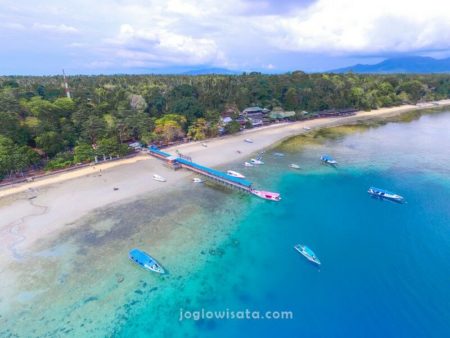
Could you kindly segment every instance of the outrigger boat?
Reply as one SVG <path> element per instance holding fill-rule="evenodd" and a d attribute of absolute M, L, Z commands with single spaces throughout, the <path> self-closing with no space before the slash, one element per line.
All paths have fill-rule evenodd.
<path fill-rule="evenodd" d="M 300 166 L 296 164 L 290 164 L 289 167 L 295 169 L 300 169 Z"/>
<path fill-rule="evenodd" d="M 272 192 L 256 190 L 252 189 L 251 192 L 253 194 L 259 197 L 267 200 L 276 201 L 280 201 L 281 199 L 280 195 L 281 194 Z"/>
<path fill-rule="evenodd" d="M 403 203 L 405 199 L 401 196 L 397 194 L 390 192 L 386 190 L 373 187 L 370 187 L 368 191 L 369 194 L 374 197 L 382 199 L 386 199 L 401 203 Z"/>
<path fill-rule="evenodd" d="M 338 162 L 331 157 L 332 156 L 326 155 L 322 155 L 320 159 L 321 159 L 322 162 L 330 165 L 336 165 L 337 163 Z"/>
<path fill-rule="evenodd" d="M 230 170 L 228 170 L 227 173 L 227 175 L 234 177 L 241 178 L 245 178 L 245 176 L 238 172 Z"/>
<path fill-rule="evenodd" d="M 165 272 L 161 265 L 152 257 L 150 255 L 143 251 L 138 249 L 132 249 L 129 253 L 129 259 L 141 267 L 147 270 L 149 270 L 161 274 Z"/>
<path fill-rule="evenodd" d="M 305 257 L 310 261 L 320 266 L 321 264 L 320 260 L 317 257 L 313 251 L 308 247 L 304 245 L 297 244 L 293 248 Z"/>
<path fill-rule="evenodd" d="M 250 162 L 255 165 L 261 165 L 265 163 L 259 159 L 251 159 Z"/>
<path fill-rule="evenodd" d="M 161 182 L 166 182 L 166 179 L 163 177 L 159 175 L 155 174 L 153 176 L 154 181 L 155 180 Z"/>
<path fill-rule="evenodd" d="M 248 138 L 244 140 L 245 142 L 249 143 L 253 143 L 253 140 Z"/>
<path fill-rule="evenodd" d="M 244 165 L 246 167 L 253 167 L 254 165 L 253 164 L 249 162 L 245 162 Z"/>

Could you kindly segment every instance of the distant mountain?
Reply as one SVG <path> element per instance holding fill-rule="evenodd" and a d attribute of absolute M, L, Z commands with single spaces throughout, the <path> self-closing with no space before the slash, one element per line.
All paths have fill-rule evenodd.
<path fill-rule="evenodd" d="M 242 73 L 243 72 L 235 71 L 223 68 L 201 68 L 199 69 L 194 69 L 181 73 L 184 75 L 203 75 L 212 74 L 231 75 L 237 75 Z"/>
<path fill-rule="evenodd" d="M 352 66 L 334 70 L 329 71 L 331 72 L 338 73 L 352 72 L 357 73 L 446 73 L 450 72 L 450 58 L 442 59 L 436 59 L 429 57 L 412 56 L 408 57 L 390 58 L 373 65 L 369 65 L 359 64 Z"/>

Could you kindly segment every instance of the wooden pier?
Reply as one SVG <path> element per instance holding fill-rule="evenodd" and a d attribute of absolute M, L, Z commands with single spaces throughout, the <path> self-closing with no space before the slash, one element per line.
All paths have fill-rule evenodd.
<path fill-rule="evenodd" d="M 207 167 L 198 164 L 190 160 L 185 157 L 177 157 L 162 151 L 158 148 L 154 146 L 148 147 L 150 155 L 162 160 L 166 163 L 165 164 L 171 168 L 176 169 L 181 167 L 196 173 L 228 187 L 237 189 L 244 192 L 251 193 L 253 189 L 252 188 L 252 182 L 245 179 L 230 176 L 223 172 Z"/>

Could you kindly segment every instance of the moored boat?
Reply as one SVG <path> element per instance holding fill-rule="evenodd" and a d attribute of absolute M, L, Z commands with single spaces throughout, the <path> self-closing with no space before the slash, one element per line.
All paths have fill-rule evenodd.
<path fill-rule="evenodd" d="M 282 157 L 284 156 L 284 154 L 279 152 L 275 152 L 273 155 L 275 156 Z"/>
<path fill-rule="evenodd" d="M 296 164 L 290 164 L 289 167 L 295 169 L 300 169 L 300 166 Z"/>
<path fill-rule="evenodd" d="M 311 130 L 311 128 L 309 127 L 303 127 L 303 129 L 307 131 Z"/>
<path fill-rule="evenodd" d="M 254 165 L 253 164 L 249 162 L 245 162 L 244 165 L 246 167 L 253 167 Z"/>
<path fill-rule="evenodd" d="M 305 257 L 310 261 L 318 265 L 321 265 L 321 263 L 317 256 L 315 254 L 310 248 L 305 245 L 302 245 L 298 244 L 294 246 L 294 249 L 304 256 Z"/>
<path fill-rule="evenodd" d="M 164 269 L 162 267 L 155 259 L 145 252 L 141 250 L 137 249 L 132 249 L 129 253 L 129 259 L 136 264 L 145 269 L 151 271 L 156 272 L 161 274 L 164 273 Z"/>
<path fill-rule="evenodd" d="M 250 162 L 255 165 L 261 165 L 265 163 L 259 159 L 251 159 Z"/>
<path fill-rule="evenodd" d="M 255 189 L 251 190 L 251 193 L 259 197 L 267 200 L 276 201 L 280 201 L 281 199 L 280 194 L 278 193 L 270 192 L 266 191 L 254 190 Z"/>
<path fill-rule="evenodd" d="M 405 202 L 403 197 L 399 195 L 386 190 L 373 187 L 368 188 L 368 192 L 371 196 L 376 197 L 382 199 L 386 199 L 401 203 Z"/>
<path fill-rule="evenodd" d="M 200 178 L 195 177 L 194 179 L 193 177 L 193 182 L 196 183 L 203 183 L 203 180 Z"/>
<path fill-rule="evenodd" d="M 159 175 L 155 174 L 153 176 L 154 181 L 155 180 L 161 182 L 166 182 L 166 179 L 163 177 Z"/>
<path fill-rule="evenodd" d="M 245 142 L 249 143 L 253 143 L 253 140 L 248 138 L 244 140 Z"/>
<path fill-rule="evenodd" d="M 227 175 L 234 177 L 241 178 L 245 178 L 245 176 L 238 172 L 230 170 L 228 170 L 227 173 Z"/>
<path fill-rule="evenodd" d="M 326 155 L 322 155 L 320 159 L 321 159 L 322 162 L 328 164 L 332 165 L 336 165 L 337 163 L 336 159 L 335 161 L 331 156 L 324 154 Z"/>

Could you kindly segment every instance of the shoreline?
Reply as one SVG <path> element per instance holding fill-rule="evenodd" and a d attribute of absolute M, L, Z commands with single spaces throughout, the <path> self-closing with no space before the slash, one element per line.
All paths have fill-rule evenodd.
<path fill-rule="evenodd" d="M 76 221 L 93 210 L 113 204 L 132 200 L 149 193 L 158 198 L 182 184 L 189 184 L 194 174 L 185 170 L 174 171 L 162 165 L 161 161 L 145 153 L 130 158 L 91 166 L 6 188 L 0 189 L 0 208 L 2 215 L 0 223 L 0 252 L 5 253 L 4 258 L 16 260 L 29 250 L 34 243 L 47 236 L 52 236 L 67 228 L 76 228 Z M 288 138 L 310 132 L 303 127 L 309 127 L 313 131 L 324 128 L 395 116 L 412 111 L 438 107 L 408 106 L 389 108 L 359 113 L 353 116 L 334 118 L 328 118 L 277 124 L 242 132 L 236 135 L 207 140 L 207 148 L 202 145 L 205 141 L 188 143 L 166 148 L 165 151 L 174 154 L 177 150 L 203 165 L 212 167 L 223 166 L 231 162 L 237 163 L 227 168 L 238 170 L 237 162 L 249 159 L 252 154 L 275 145 Z M 159 174 L 166 178 L 167 182 L 163 183 L 153 180 L 152 174 Z M 450 100 L 440 101 L 439 108 L 450 105 Z M 252 137 L 254 143 L 245 143 L 244 138 Z"/>
<path fill-rule="evenodd" d="M 390 117 L 409 112 L 450 106 L 450 99 L 414 105 L 405 105 L 368 111 L 358 111 L 355 115 L 344 117 L 335 117 L 280 123 L 253 129 L 245 130 L 236 134 L 199 141 L 186 143 L 168 147 L 164 150 L 173 153 L 178 150 L 184 154 L 192 157 L 201 164 L 208 166 L 220 166 L 236 160 L 245 158 L 255 152 L 260 151 L 290 137 L 303 134 L 309 131 L 302 128 L 306 127 L 315 130 L 322 128 L 326 128 L 373 119 Z M 0 188 L 0 199 L 27 191 L 85 176 L 101 173 L 102 171 L 129 164 L 133 164 L 139 161 L 154 159 L 144 152 L 133 157 L 105 163 L 95 164 L 61 173 L 40 177 L 30 182 L 18 182 Z M 252 137 L 254 144 L 243 144 L 244 138 Z M 226 150 L 227 146 L 236 148 L 231 152 Z M 208 147 L 203 147 L 201 143 L 206 143 Z M 209 151 L 214 146 L 215 151 Z M 226 149 L 216 149 L 222 146 Z M 218 150 L 221 156 L 217 155 Z M 242 153 L 237 153 L 238 149 Z"/>

